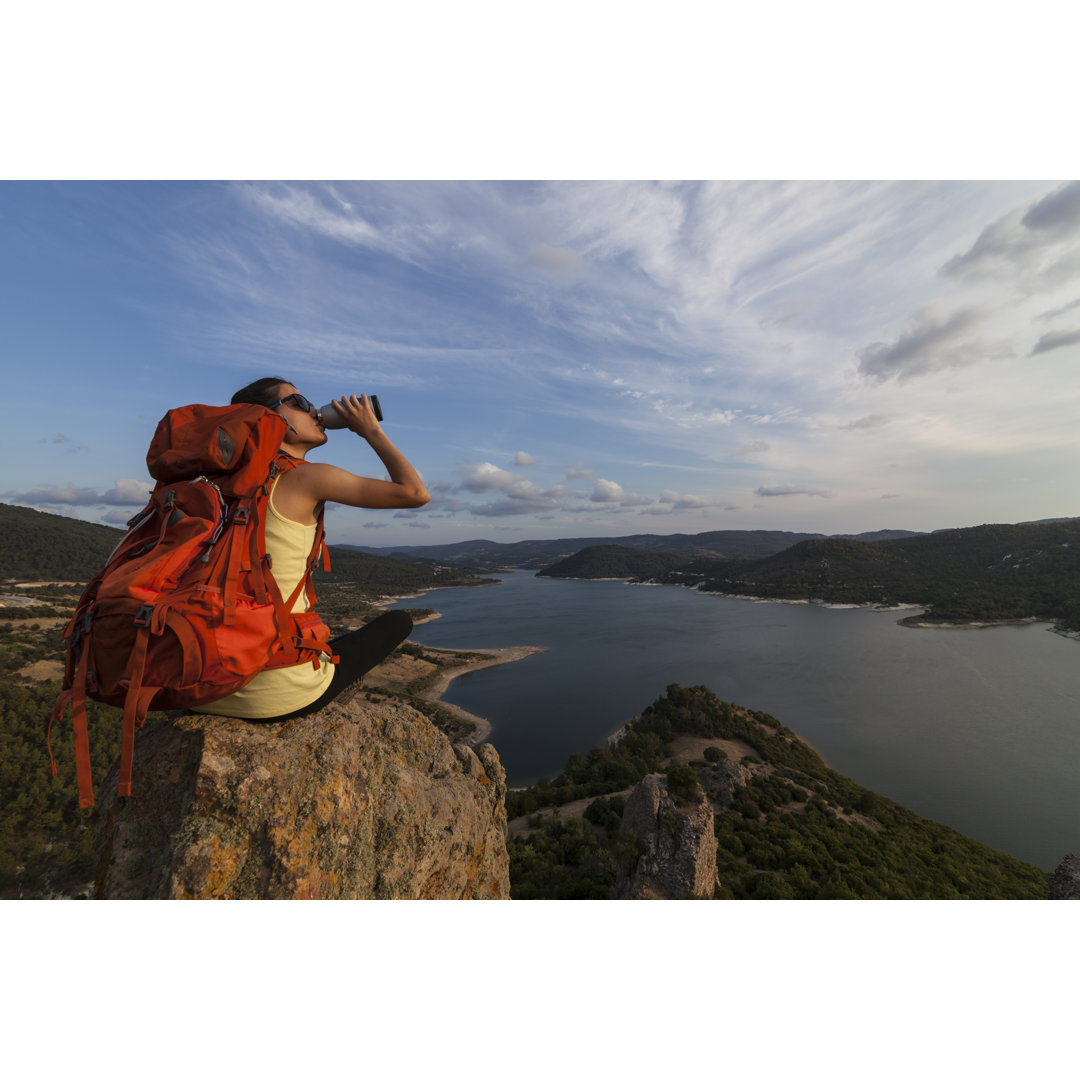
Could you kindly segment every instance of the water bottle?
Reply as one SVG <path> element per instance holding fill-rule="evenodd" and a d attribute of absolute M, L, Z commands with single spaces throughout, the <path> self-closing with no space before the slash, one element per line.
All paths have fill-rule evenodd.
<path fill-rule="evenodd" d="M 341 429 L 347 426 L 345 421 L 335 408 L 332 401 L 318 408 L 318 414 L 325 429 Z M 383 418 L 378 397 L 374 395 L 369 395 L 369 401 L 373 412 L 377 421 L 381 422 Z"/>

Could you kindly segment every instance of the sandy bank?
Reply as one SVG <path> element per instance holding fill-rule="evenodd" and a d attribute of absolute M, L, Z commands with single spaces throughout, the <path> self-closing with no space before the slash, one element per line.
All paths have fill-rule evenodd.
<path fill-rule="evenodd" d="M 899 620 L 899 625 L 911 628 L 936 629 L 978 629 L 1014 625 L 1018 626 L 1034 624 L 1048 620 L 1031 617 L 997 620 L 958 622 L 922 621 L 915 617 Z"/>
<path fill-rule="evenodd" d="M 423 697 L 427 700 L 440 703 L 442 707 L 475 725 L 475 731 L 464 741 L 470 745 L 476 746 L 490 738 L 492 726 L 489 721 L 441 699 L 453 679 L 470 672 L 519 660 L 549 650 L 536 646 L 518 646 L 482 650 L 484 655 L 466 663 L 441 672 L 434 684 L 424 692 Z M 423 646 L 427 653 L 441 653 L 451 656 L 457 655 L 464 650 L 458 650 Z"/>

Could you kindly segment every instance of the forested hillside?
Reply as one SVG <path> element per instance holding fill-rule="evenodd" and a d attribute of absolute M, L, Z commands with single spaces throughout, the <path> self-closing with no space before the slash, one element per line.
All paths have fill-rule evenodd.
<path fill-rule="evenodd" d="M 540 571 L 537 576 L 590 579 L 613 578 L 628 578 L 636 580 L 660 579 L 691 564 L 693 560 L 675 554 L 640 550 L 618 545 L 600 545 L 585 549 L 560 562 L 555 566 Z"/>
<path fill-rule="evenodd" d="M 0 503 L 0 579 L 88 581 L 102 565 L 124 534 L 123 530 L 21 507 Z"/>
<path fill-rule="evenodd" d="M 52 778 L 45 742 L 45 728 L 60 689 L 57 682 L 19 685 L 0 675 L 0 789 L 4 808 L 0 820 L 0 898 L 41 897 L 74 889 L 93 879 L 97 810 L 79 811 L 76 792 L 74 746 L 70 721 L 56 724 L 51 742 L 58 769 L 57 778 Z M 91 762 L 96 785 L 101 783 L 119 754 L 121 730 L 119 710 L 90 701 L 87 706 Z M 155 722 L 161 714 L 153 714 L 148 722 Z"/>
<path fill-rule="evenodd" d="M 386 596 L 401 595 L 432 588 L 480 584 L 485 583 L 468 569 L 371 555 L 345 547 L 330 545 L 330 555 L 332 567 L 329 574 L 319 574 L 316 578 L 316 586 L 321 582 L 336 584 L 352 583 L 367 596 Z"/>
<path fill-rule="evenodd" d="M 1067 628 L 1080 629 L 1080 521 L 1022 525 L 988 525 L 905 538 L 866 542 L 834 538 L 806 540 L 778 554 L 757 560 L 696 558 L 673 561 L 666 570 L 657 570 L 654 560 L 630 549 L 591 548 L 541 572 L 546 576 L 586 578 L 623 577 L 696 587 L 704 591 L 778 599 L 814 599 L 832 603 L 927 606 L 923 620 L 958 623 L 1028 618 L 1055 620 Z"/>
<path fill-rule="evenodd" d="M 606 899 L 615 882 L 619 860 L 633 856 L 633 838 L 620 828 L 627 790 L 650 773 L 666 772 L 671 791 L 699 798 L 715 764 L 738 753 L 737 771 L 747 777 L 730 800 L 707 788 L 703 794 L 713 802 L 721 899 L 1047 899 L 1048 876 L 1044 871 L 918 815 L 831 770 L 811 748 L 771 716 L 722 701 L 704 687 L 673 687 L 627 727 L 619 741 L 571 756 L 561 775 L 507 795 L 508 817 L 528 816 L 529 832 L 513 828 L 509 845 L 513 899 Z M 684 737 L 726 745 L 704 745 L 701 761 L 675 761 L 675 743 Z M 543 814 L 544 807 L 562 808 L 582 798 L 590 801 L 582 813 Z"/>

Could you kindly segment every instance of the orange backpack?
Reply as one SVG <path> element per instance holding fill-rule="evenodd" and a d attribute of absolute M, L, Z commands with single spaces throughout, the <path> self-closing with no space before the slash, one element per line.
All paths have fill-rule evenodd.
<path fill-rule="evenodd" d="M 254 404 L 220 407 L 193 405 L 172 410 L 160 421 L 146 457 L 150 474 L 157 482 L 147 506 L 128 523 L 128 531 L 85 591 L 66 630 L 67 652 L 63 690 L 48 726 L 72 709 L 80 808 L 94 806 L 85 703 L 87 698 L 124 708 L 118 794 L 130 795 L 135 729 L 143 725 L 148 710 L 203 706 L 242 688 L 261 670 L 311 661 L 318 668 L 322 654 L 336 663 L 327 644 L 329 629 L 313 611 L 289 612 L 303 588 L 310 610 L 316 600 L 310 574 L 321 553 L 323 570 L 330 570 L 321 514 L 305 574 L 290 597 L 284 600 L 273 576 L 265 545 L 265 512 L 274 477 L 303 463 L 279 450 L 287 425 L 275 412 Z M 53 776 L 58 772 L 49 747 Z"/>

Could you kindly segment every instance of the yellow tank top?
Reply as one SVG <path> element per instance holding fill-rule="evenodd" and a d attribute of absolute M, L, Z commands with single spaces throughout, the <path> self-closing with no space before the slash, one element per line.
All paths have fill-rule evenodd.
<path fill-rule="evenodd" d="M 237 692 L 192 711 L 242 718 L 255 719 L 282 715 L 304 707 L 319 698 L 329 685 L 334 675 L 334 665 L 324 660 L 317 671 L 309 660 L 295 666 L 263 670 Z M 316 533 L 316 524 L 307 525 L 287 519 L 274 508 L 273 498 L 276 478 L 270 492 L 265 530 L 266 549 L 273 562 L 272 572 L 284 599 L 288 598 L 303 577 Z M 305 611 L 310 607 L 303 589 L 290 610 Z"/>

